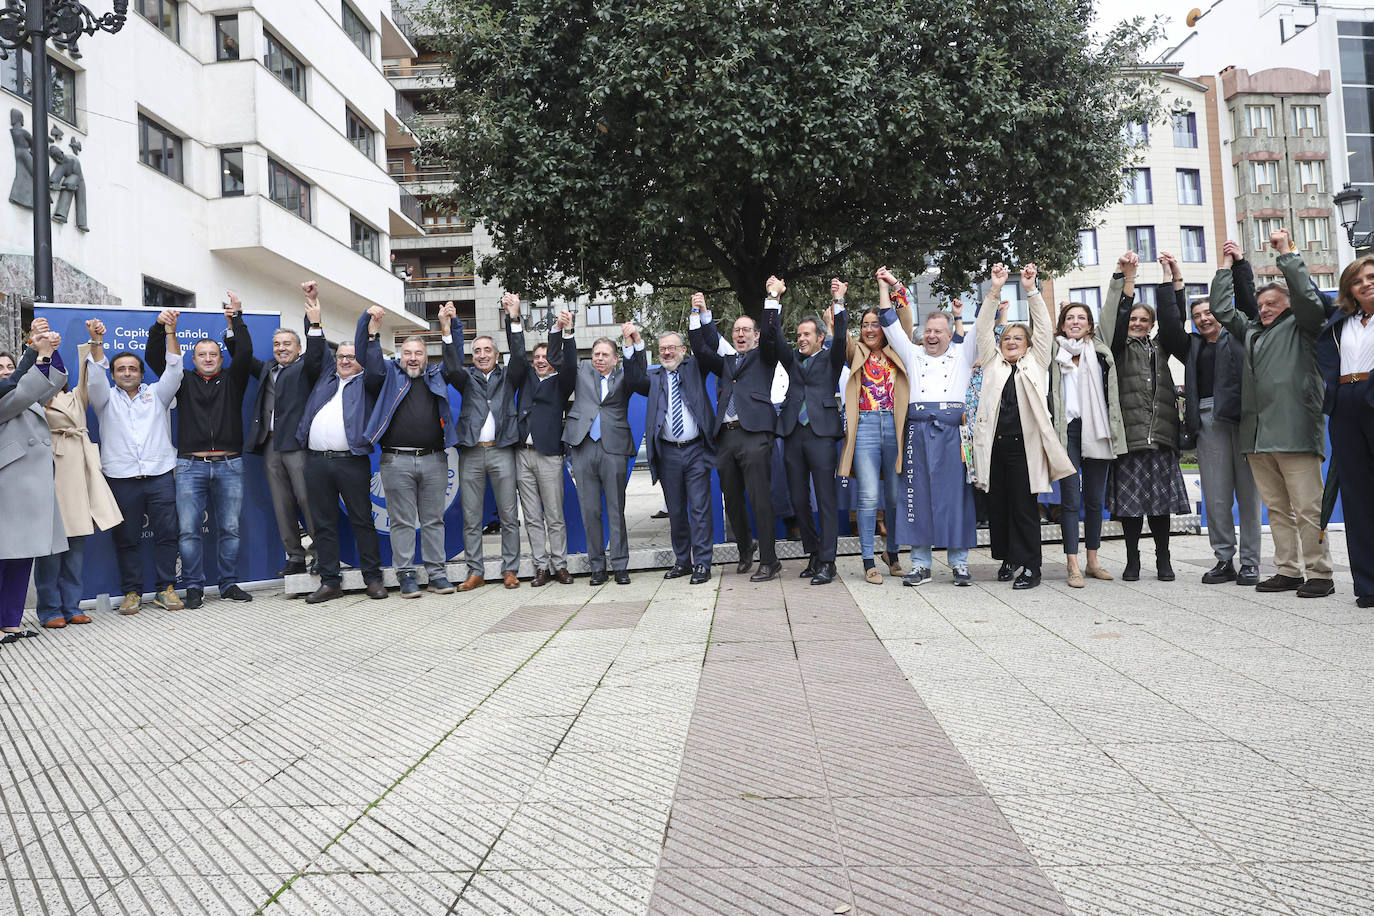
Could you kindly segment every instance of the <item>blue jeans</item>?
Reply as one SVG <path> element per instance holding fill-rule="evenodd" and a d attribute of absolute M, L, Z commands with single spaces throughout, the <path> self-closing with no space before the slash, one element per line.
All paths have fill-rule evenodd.
<path fill-rule="evenodd" d="M 932 550 L 930 546 L 911 548 L 911 562 L 913 569 L 920 567 L 929 570 L 932 566 Z M 969 548 L 948 548 L 947 553 L 947 561 L 951 567 L 967 565 Z"/>
<path fill-rule="evenodd" d="M 1081 421 L 1075 420 L 1068 424 L 1067 451 L 1073 465 L 1079 471 L 1072 476 L 1060 480 L 1061 513 L 1060 518 L 1061 535 L 1065 556 L 1078 555 L 1079 539 L 1078 529 L 1080 498 L 1084 513 L 1084 539 L 1088 550 L 1097 551 L 1100 546 L 1107 475 L 1112 462 L 1106 459 L 1081 458 Z"/>
<path fill-rule="evenodd" d="M 868 560 L 874 558 L 876 512 L 879 502 L 879 478 L 882 478 L 882 492 L 887 520 L 887 551 L 895 554 L 897 547 L 893 541 L 895 527 L 891 518 L 892 508 L 897 505 L 898 475 L 896 469 L 898 458 L 894 417 L 892 411 L 859 411 L 853 459 L 853 472 L 858 482 L 858 496 L 857 517 L 862 557 Z"/>
<path fill-rule="evenodd" d="M 182 561 L 182 585 L 203 590 L 205 583 L 202 540 L 202 523 L 209 531 L 210 517 L 207 508 L 212 509 L 216 528 L 218 586 L 221 592 L 237 582 L 237 567 L 239 552 L 239 529 L 243 490 L 243 458 L 237 457 L 221 461 L 209 462 L 196 459 L 178 459 L 176 467 L 176 501 L 180 532 L 179 545 Z"/>
<path fill-rule="evenodd" d="M 34 559 L 34 577 L 37 596 L 37 615 L 41 623 L 60 618 L 64 620 L 81 613 L 79 606 L 81 599 L 85 536 L 67 537 L 68 551 Z"/>

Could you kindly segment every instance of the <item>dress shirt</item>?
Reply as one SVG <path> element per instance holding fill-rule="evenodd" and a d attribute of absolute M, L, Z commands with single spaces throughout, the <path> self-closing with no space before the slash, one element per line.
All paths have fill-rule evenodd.
<path fill-rule="evenodd" d="M 109 367 L 108 358 L 97 363 L 91 355 L 87 357 L 92 367 L 88 374 L 88 390 L 89 402 L 99 422 L 102 471 L 110 478 L 127 478 L 159 475 L 174 469 L 177 454 L 170 437 L 170 409 L 182 381 L 183 365 L 179 354 L 174 357 L 169 352 L 166 369 L 154 385 L 142 384 L 132 398 L 122 390 L 112 386 L 106 373 Z"/>
<path fill-rule="evenodd" d="M 975 341 L 969 336 L 962 343 L 952 342 L 941 356 L 930 356 L 919 342 L 915 343 L 911 351 L 915 357 L 919 381 L 913 401 L 926 402 L 962 402 L 970 382 L 977 349 Z"/>
<path fill-rule="evenodd" d="M 347 386 L 364 376 L 361 372 L 344 379 L 342 377 L 335 393 L 327 403 L 321 407 L 311 423 L 308 438 L 308 449 L 316 451 L 333 451 L 348 452 L 350 448 L 344 421 L 343 407 L 344 393 Z"/>
<path fill-rule="evenodd" d="M 1363 313 L 1358 310 L 1343 322 L 1340 344 L 1340 375 L 1347 375 L 1360 372 L 1374 372 L 1374 318 L 1363 324 L 1361 320 Z"/>
<path fill-rule="evenodd" d="M 542 376 L 535 374 L 535 384 L 537 385 L 551 379 L 557 379 L 557 370 L 552 370 L 549 374 Z M 532 433 L 527 434 L 525 445 L 534 446 Z"/>
<path fill-rule="evenodd" d="M 687 405 L 681 386 L 680 370 L 669 370 L 662 367 L 663 385 L 663 393 L 665 409 L 665 421 L 660 434 L 661 439 L 668 442 L 691 442 L 699 436 L 700 432 L 695 419 Z M 674 438 L 672 427 L 672 409 L 671 394 L 674 383 L 675 376 L 682 408 L 682 422 L 683 430 L 681 438 Z"/>
<path fill-rule="evenodd" d="M 494 441 L 496 437 L 496 421 L 493 412 L 489 409 L 488 413 L 479 432 L 478 437 L 478 442 L 487 442 Z M 509 327 L 510 333 L 523 333 L 523 326 L 519 323 L 511 323 Z M 452 334 L 442 336 L 442 342 L 447 345 L 453 342 Z M 491 372 L 483 373 L 485 381 L 489 381 L 496 369 L 495 365 Z M 500 357 L 498 352 L 498 367 Z M 528 436 L 527 441 L 532 441 Z"/>

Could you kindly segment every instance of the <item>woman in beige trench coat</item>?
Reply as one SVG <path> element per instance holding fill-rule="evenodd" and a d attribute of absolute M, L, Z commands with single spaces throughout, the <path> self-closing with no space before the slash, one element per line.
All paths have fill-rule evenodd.
<path fill-rule="evenodd" d="M 80 378 L 76 388 L 59 391 L 45 404 L 45 413 L 51 433 L 56 493 L 68 543 L 67 551 L 36 559 L 34 569 L 38 618 L 45 628 L 53 629 L 90 622 L 90 617 L 80 611 L 85 537 L 97 530 L 107 530 L 122 522 L 122 515 L 102 473 L 98 448 L 90 440 L 86 429 L 88 345 L 79 347 Z"/>

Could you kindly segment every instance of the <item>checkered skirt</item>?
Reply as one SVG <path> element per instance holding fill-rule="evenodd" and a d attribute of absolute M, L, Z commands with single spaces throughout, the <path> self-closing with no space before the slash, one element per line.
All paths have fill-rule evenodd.
<path fill-rule="evenodd" d="M 1104 507 L 1114 518 L 1172 514 L 1187 514 L 1190 510 L 1185 486 L 1176 453 L 1166 448 L 1133 451 L 1117 458 L 1111 466 L 1108 477 Z"/>

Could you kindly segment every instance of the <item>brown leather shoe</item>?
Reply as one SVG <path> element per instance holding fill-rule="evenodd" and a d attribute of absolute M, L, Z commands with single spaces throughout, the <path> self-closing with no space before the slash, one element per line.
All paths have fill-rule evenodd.
<path fill-rule="evenodd" d="M 463 581 L 458 587 L 458 591 L 463 592 L 469 591 L 483 585 L 485 581 L 483 577 L 476 574 L 472 574 Z"/>
<path fill-rule="evenodd" d="M 561 568 L 554 574 L 554 578 L 559 584 L 569 585 L 573 583 L 573 578 L 566 568 Z"/>
<path fill-rule="evenodd" d="M 385 599 L 389 596 L 387 590 L 381 581 L 377 581 L 367 584 L 365 592 L 370 599 Z"/>
<path fill-rule="evenodd" d="M 91 618 L 87 615 L 83 614 L 77 614 L 68 619 L 67 623 L 75 625 L 86 624 L 91 623 Z"/>
<path fill-rule="evenodd" d="M 305 599 L 305 603 L 310 604 L 316 604 L 321 603 L 339 598 L 343 596 L 343 592 L 339 586 L 327 585 L 322 584 L 317 590 L 309 595 Z"/>
<path fill-rule="evenodd" d="M 514 589 L 519 588 L 520 584 L 516 573 L 508 571 L 504 573 L 503 580 L 504 587 L 508 589 Z"/>
<path fill-rule="evenodd" d="M 548 584 L 552 578 L 547 570 L 541 568 L 537 570 L 531 582 L 531 587 L 537 588 Z"/>
<path fill-rule="evenodd" d="M 58 617 L 43 623 L 42 627 L 52 629 L 65 628 L 67 625 L 67 621 L 63 618 Z"/>

